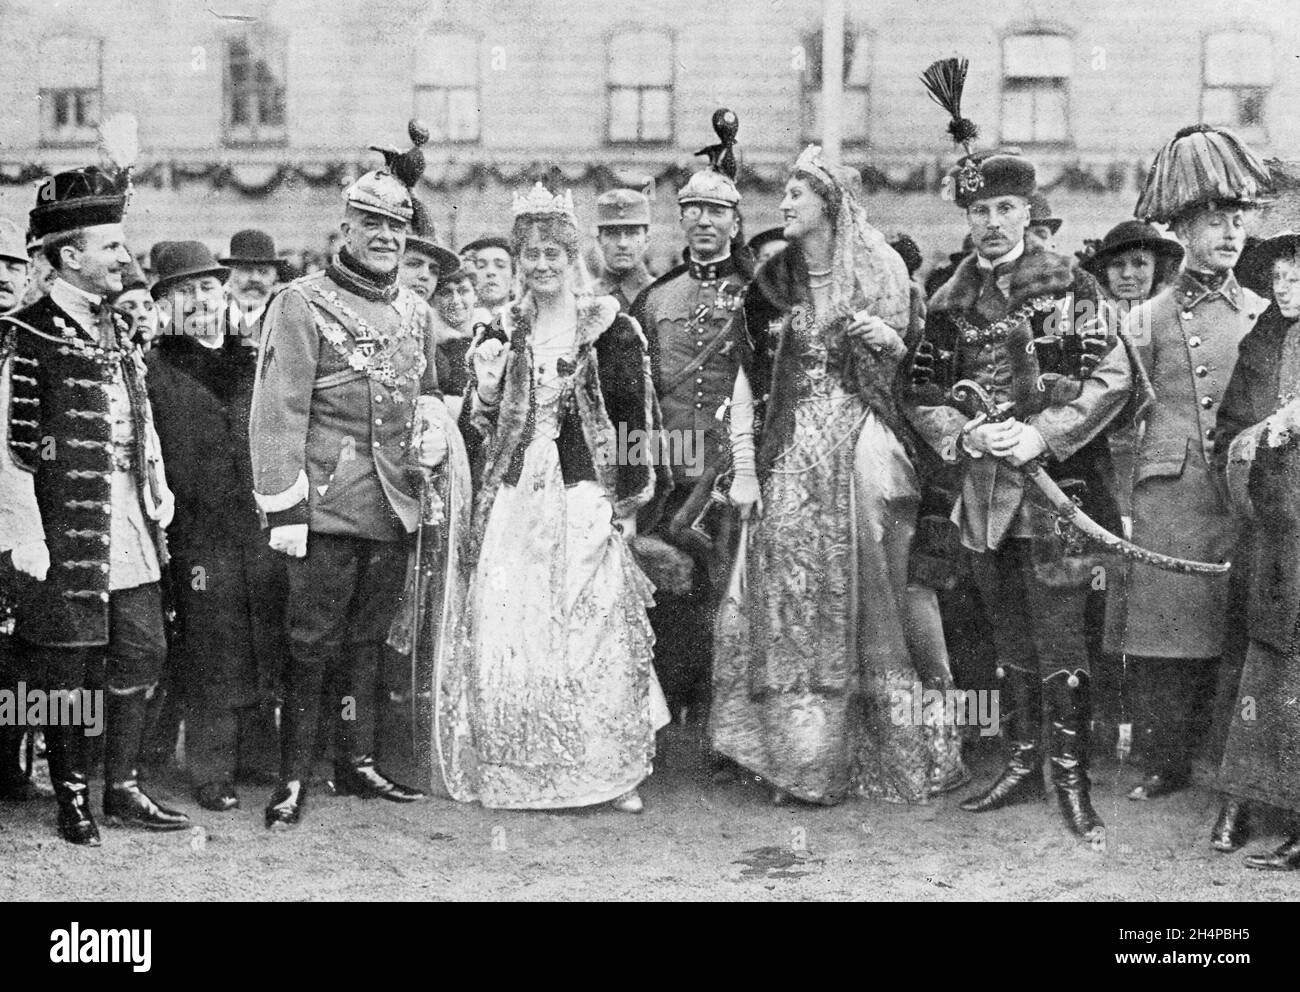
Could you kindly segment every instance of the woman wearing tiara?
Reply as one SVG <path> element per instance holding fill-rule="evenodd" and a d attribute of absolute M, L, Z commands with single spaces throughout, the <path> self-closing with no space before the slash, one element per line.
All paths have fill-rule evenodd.
<path fill-rule="evenodd" d="M 653 637 L 646 613 L 654 591 L 629 551 L 637 510 L 654 496 L 657 478 L 653 460 L 616 450 L 621 438 L 654 437 L 656 412 L 642 332 L 611 297 L 592 297 L 579 257 L 579 238 L 570 196 L 552 196 L 539 182 L 527 198 L 516 197 L 512 249 L 519 270 L 516 299 L 475 342 L 462 422 L 481 439 L 485 460 L 474 509 L 470 558 L 476 565 L 453 659 L 438 675 L 436 741 L 443 779 L 452 797 L 494 808 L 564 808 L 609 803 L 632 814 L 643 809 L 637 786 L 650 774 L 656 733 L 669 717 L 651 665 Z"/>
<path fill-rule="evenodd" d="M 762 353 L 739 375 L 730 418 L 735 478 L 731 490 L 748 534 L 719 617 L 711 726 L 714 748 L 767 780 L 777 804 L 793 798 L 830 805 L 853 793 L 898 802 L 920 802 L 965 781 L 957 730 L 923 690 L 949 690 L 953 686 L 934 591 L 908 582 L 909 552 L 920 500 L 916 475 L 899 436 L 893 383 L 898 365 L 920 332 L 920 302 L 913 299 L 904 262 L 866 220 L 857 172 L 827 163 L 812 145 L 797 160 L 782 205 L 788 246 L 762 266 L 745 302 L 748 327 L 767 328 L 777 343 L 770 370 Z M 755 452 L 753 398 L 770 387 L 760 444 Z"/>

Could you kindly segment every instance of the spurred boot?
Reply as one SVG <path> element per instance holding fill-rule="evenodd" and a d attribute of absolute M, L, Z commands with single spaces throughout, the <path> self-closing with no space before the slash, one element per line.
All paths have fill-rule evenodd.
<path fill-rule="evenodd" d="M 123 693 L 106 692 L 107 736 L 105 743 L 105 777 L 104 812 L 106 822 L 113 826 L 133 825 L 152 830 L 165 831 L 185 829 L 192 823 L 185 813 L 158 804 L 139 785 L 138 760 L 142 746 L 147 716 L 147 703 L 144 690 Z"/>
<path fill-rule="evenodd" d="M 99 831 L 91 813 L 88 795 L 88 779 L 85 763 L 85 750 L 82 727 L 49 725 L 44 730 L 49 768 L 58 806 L 57 824 L 60 835 L 69 843 L 97 847 L 101 842 Z"/>
<path fill-rule="evenodd" d="M 1008 763 L 998 777 L 986 791 L 961 803 L 961 809 L 971 812 L 987 812 L 1018 803 L 1041 800 L 1045 795 L 1042 773 L 1041 729 L 1042 723 L 1041 682 L 1037 674 L 1010 667 L 999 667 L 1001 705 L 1011 707 L 1004 710 L 1004 735 L 1009 751 Z"/>
<path fill-rule="evenodd" d="M 1085 745 L 1087 739 L 1083 719 L 1090 706 L 1088 695 L 1088 676 L 1082 672 L 1069 675 L 1058 673 L 1047 681 L 1045 690 L 1050 718 L 1050 743 L 1049 757 L 1052 780 L 1062 814 L 1067 824 L 1076 835 L 1093 840 L 1105 840 L 1104 824 L 1091 805 Z"/>

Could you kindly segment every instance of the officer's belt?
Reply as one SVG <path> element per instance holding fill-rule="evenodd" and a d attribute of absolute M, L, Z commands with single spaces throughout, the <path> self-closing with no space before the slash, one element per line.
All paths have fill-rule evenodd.
<path fill-rule="evenodd" d="M 661 398 L 672 394 L 685 383 L 714 356 L 719 353 L 728 339 L 731 324 L 729 321 L 697 356 L 670 379 L 666 383 L 660 391 Z"/>
<path fill-rule="evenodd" d="M 353 381 L 357 379 L 366 377 L 364 373 L 353 369 L 345 369 L 319 377 L 313 381 L 313 389 L 327 388 Z"/>

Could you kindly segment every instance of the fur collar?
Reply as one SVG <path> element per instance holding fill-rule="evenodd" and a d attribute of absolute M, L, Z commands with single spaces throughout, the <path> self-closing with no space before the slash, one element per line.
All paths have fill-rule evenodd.
<path fill-rule="evenodd" d="M 1057 254 L 1035 249 L 1027 249 L 1018 259 L 1008 264 L 1011 277 L 1011 284 L 1008 299 L 1009 310 L 1013 310 L 1032 296 L 1059 296 L 1069 291 L 1076 277 L 1067 258 Z M 978 257 L 973 253 L 960 261 L 950 279 L 934 293 L 929 304 L 929 311 L 960 311 L 972 309 L 978 300 L 984 284 L 984 274 L 978 264 Z"/>

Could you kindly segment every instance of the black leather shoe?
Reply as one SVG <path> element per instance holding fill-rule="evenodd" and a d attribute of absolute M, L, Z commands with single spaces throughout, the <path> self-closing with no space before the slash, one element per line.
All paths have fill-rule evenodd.
<path fill-rule="evenodd" d="M 1227 854 L 1242 848 L 1249 838 L 1249 808 L 1245 802 L 1235 799 L 1226 799 L 1222 806 L 1211 833 L 1211 845 L 1213 849 Z"/>
<path fill-rule="evenodd" d="M 132 777 L 126 780 L 109 784 L 104 792 L 104 814 L 107 823 L 112 826 L 132 825 L 158 831 L 171 831 L 185 829 L 192 825 L 189 817 L 182 812 L 160 805 L 142 790 L 136 778 Z"/>
<path fill-rule="evenodd" d="M 1300 834 L 1295 834 L 1274 851 L 1268 854 L 1248 855 L 1245 860 L 1247 867 L 1262 870 L 1289 871 L 1300 870 Z"/>
<path fill-rule="evenodd" d="M 85 846 L 98 847 L 101 843 L 99 831 L 91 813 L 88 797 L 88 785 L 83 775 L 74 775 L 71 781 L 60 781 L 55 783 L 55 792 L 58 805 L 57 825 L 60 836 L 69 843 Z"/>
<path fill-rule="evenodd" d="M 299 781 L 281 782 L 272 795 L 265 810 L 265 821 L 268 829 L 286 828 L 299 824 L 306 801 L 306 789 L 303 783 Z"/>
<path fill-rule="evenodd" d="M 1179 770 L 1148 774 L 1140 784 L 1132 789 L 1127 795 L 1128 800 L 1138 801 L 1153 800 L 1182 791 L 1190 785 L 1190 773 Z"/>
<path fill-rule="evenodd" d="M 226 812 L 239 807 L 240 801 L 233 784 L 229 780 L 222 782 L 208 782 L 199 786 L 196 791 L 196 798 L 202 808 L 217 812 Z"/>
<path fill-rule="evenodd" d="M 337 795 L 351 795 L 363 798 L 382 798 L 390 801 L 406 803 L 417 801 L 426 797 L 424 792 L 401 785 L 394 781 L 377 768 L 372 758 L 366 757 L 350 763 L 340 761 L 335 763 L 335 791 Z"/>

